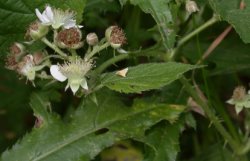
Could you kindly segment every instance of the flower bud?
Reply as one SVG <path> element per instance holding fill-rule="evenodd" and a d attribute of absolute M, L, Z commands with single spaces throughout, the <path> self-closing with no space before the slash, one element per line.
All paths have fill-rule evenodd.
<path fill-rule="evenodd" d="M 111 46 L 112 47 L 116 49 L 120 48 L 122 45 L 126 43 L 126 39 L 125 34 L 123 30 L 117 26 L 110 26 L 110 27 L 106 29 L 105 36 L 108 42 L 110 42 Z"/>
<path fill-rule="evenodd" d="M 186 9 L 186 10 L 189 14 L 199 11 L 199 9 L 195 1 L 189 0 L 186 1 L 186 7 L 185 5 Z"/>
<path fill-rule="evenodd" d="M 96 45 L 99 41 L 98 36 L 97 37 L 96 33 L 89 33 L 86 38 L 87 43 L 92 46 Z"/>
<path fill-rule="evenodd" d="M 45 36 L 48 32 L 49 30 L 48 26 L 42 25 L 40 22 L 36 21 L 32 23 L 31 23 L 25 35 L 26 38 L 36 40 L 40 39 Z"/>
<path fill-rule="evenodd" d="M 54 40 L 57 45 L 61 48 L 64 48 L 77 49 L 83 46 L 83 42 L 81 41 L 82 37 L 82 35 L 81 31 L 77 28 L 71 28 L 69 29 L 64 29 L 54 35 Z"/>

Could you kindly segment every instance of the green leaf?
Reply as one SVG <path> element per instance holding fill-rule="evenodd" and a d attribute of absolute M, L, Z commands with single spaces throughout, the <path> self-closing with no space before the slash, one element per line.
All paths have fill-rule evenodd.
<path fill-rule="evenodd" d="M 82 21 L 82 14 L 85 6 L 86 0 L 70 0 L 72 1 L 58 0 L 51 1 L 47 0 L 21 0 L 23 1 L 10 0 L 6 1 L 2 0 L 0 3 L 0 17 L 1 21 L 0 28 L 0 49 L 1 53 L 2 53 L 6 52 L 11 43 L 15 42 L 16 41 L 23 41 L 26 30 L 30 23 L 36 19 L 35 10 L 35 8 L 39 8 L 41 11 L 44 10 L 46 4 L 49 4 L 55 7 L 60 8 L 69 9 L 73 10 L 77 12 L 77 19 L 79 23 Z"/>
<path fill-rule="evenodd" d="M 250 11 L 249 7 L 245 7 L 247 8 L 243 10 L 241 10 L 239 5 L 240 3 L 240 1 L 236 0 L 219 0 L 221 1 L 215 0 L 210 0 L 210 3 L 215 12 L 220 15 L 220 17 L 224 20 L 225 20 L 233 26 L 238 34 L 239 34 L 242 40 L 246 43 L 250 43 L 250 34 L 249 36 L 250 28 L 250 23 L 249 19 L 250 15 Z M 245 0 L 244 3 L 248 6 L 250 5 L 250 1 L 249 0 Z"/>
<path fill-rule="evenodd" d="M 163 41 L 163 45 L 164 45 L 166 49 L 170 49 L 174 46 L 176 34 L 173 25 L 175 22 L 174 18 L 171 12 L 170 4 L 170 0 L 130 0 L 131 4 L 136 5 L 137 5 L 146 13 L 148 13 L 152 15 L 158 26 L 161 37 Z M 128 1 L 120 0 L 120 3 L 124 4 Z"/>
<path fill-rule="evenodd" d="M 68 123 L 63 122 L 55 115 L 48 112 L 47 113 L 48 103 L 43 95 L 33 94 L 31 100 L 31 104 L 36 116 L 40 116 L 40 120 L 44 120 L 39 128 L 34 128 L 32 132 L 28 134 L 10 150 L 3 153 L 2 158 L 3 161 L 26 160 L 38 161 L 42 160 L 51 161 L 57 161 L 65 160 L 69 161 L 82 160 L 87 161 L 93 158 L 105 148 L 112 145 L 117 141 L 132 138 L 139 138 L 144 136 L 145 131 L 155 124 L 162 120 L 167 120 L 171 122 L 176 121 L 180 113 L 184 110 L 183 106 L 170 105 L 164 104 L 152 104 L 140 102 L 136 102 L 132 107 L 128 107 L 119 101 L 121 99 L 106 91 L 101 91 L 97 96 L 99 104 L 99 107 L 89 99 L 85 99 L 72 117 L 72 120 Z"/>
<path fill-rule="evenodd" d="M 126 93 L 139 93 L 143 91 L 154 89 L 157 89 L 171 83 L 176 80 L 180 78 L 181 75 L 190 70 L 197 68 L 199 66 L 195 66 L 191 65 L 172 62 L 167 62 L 169 63 L 152 63 L 144 64 L 133 67 L 129 67 L 128 70 L 126 77 L 122 77 L 118 75 L 114 72 L 106 74 L 104 74 L 102 80 L 102 84 L 113 90 Z"/>
<path fill-rule="evenodd" d="M 174 125 L 167 124 L 164 122 L 165 123 L 161 126 L 154 127 L 145 138 L 142 139 L 143 142 L 151 147 L 151 148 L 147 153 L 147 154 L 151 154 L 147 157 L 146 161 L 175 161 L 177 156 L 177 154 L 179 151 L 179 138 L 180 132 L 181 132 L 179 123 L 173 124 Z"/>

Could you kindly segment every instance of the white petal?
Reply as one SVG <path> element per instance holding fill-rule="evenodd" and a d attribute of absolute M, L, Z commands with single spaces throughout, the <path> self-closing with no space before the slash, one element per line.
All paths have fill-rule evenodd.
<path fill-rule="evenodd" d="M 68 78 L 66 77 L 60 72 L 59 67 L 58 65 L 52 65 L 50 68 L 50 72 L 53 77 L 57 80 L 61 82 L 63 82 Z"/>
<path fill-rule="evenodd" d="M 68 21 L 63 24 L 65 25 L 63 25 L 65 29 L 68 29 L 76 26 L 76 21 L 74 20 L 68 20 Z"/>
<path fill-rule="evenodd" d="M 83 28 L 85 26 L 79 25 L 76 26 L 79 28 Z"/>
<path fill-rule="evenodd" d="M 54 15 L 51 7 L 49 6 L 47 6 L 45 10 L 46 12 L 45 11 L 47 18 L 51 21 L 53 21 Z"/>
<path fill-rule="evenodd" d="M 36 14 L 38 18 L 41 22 L 44 22 L 44 20 L 43 16 L 38 9 L 35 9 Z"/>
<path fill-rule="evenodd" d="M 88 87 L 86 79 L 84 79 L 81 83 L 81 87 L 86 90 L 88 90 Z"/>

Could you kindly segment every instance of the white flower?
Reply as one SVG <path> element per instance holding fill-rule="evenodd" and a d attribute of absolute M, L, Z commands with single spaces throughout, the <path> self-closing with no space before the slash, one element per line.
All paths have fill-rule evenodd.
<path fill-rule="evenodd" d="M 34 67 L 33 56 L 31 55 L 26 55 L 23 59 L 18 65 L 18 72 L 22 75 L 26 76 L 28 80 L 33 81 L 35 78 L 35 74 L 36 72 Z"/>
<path fill-rule="evenodd" d="M 35 9 L 36 14 L 39 19 L 43 25 L 50 26 L 50 25 L 55 29 L 57 29 L 61 27 L 62 26 L 67 29 L 74 27 L 78 27 L 80 28 L 83 26 L 77 26 L 76 24 L 76 20 L 74 19 L 76 15 L 74 12 L 70 11 L 69 10 L 65 11 L 58 9 L 53 9 L 49 6 L 46 6 L 46 8 L 42 13 L 37 9 Z"/>
<path fill-rule="evenodd" d="M 34 81 L 36 76 L 36 72 L 44 68 L 47 65 L 40 65 L 36 66 L 35 64 L 33 55 L 29 55 L 31 54 L 24 56 L 21 62 L 19 64 L 18 62 L 18 67 L 17 69 L 18 73 L 22 75 L 27 77 L 28 80 L 33 81 Z"/>
<path fill-rule="evenodd" d="M 68 78 L 68 83 L 65 90 L 69 88 L 69 86 L 74 94 L 78 91 L 78 89 L 81 87 L 86 90 L 88 90 L 88 87 L 86 79 L 86 75 L 87 73 L 92 67 L 93 66 L 92 61 L 85 61 L 81 59 L 77 59 L 66 63 L 62 65 L 52 65 L 50 68 L 51 75 L 57 80 L 61 82 L 63 82 L 67 80 Z"/>
<path fill-rule="evenodd" d="M 246 90 L 243 86 L 239 86 L 235 88 L 233 94 L 232 98 L 227 101 L 228 104 L 235 105 L 235 109 L 237 114 L 239 114 L 243 109 L 244 108 L 250 108 L 250 92 L 249 90 L 247 94 L 246 91 Z"/>

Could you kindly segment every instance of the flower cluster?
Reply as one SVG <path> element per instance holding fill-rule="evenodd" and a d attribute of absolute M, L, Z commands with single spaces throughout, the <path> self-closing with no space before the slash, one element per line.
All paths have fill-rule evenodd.
<path fill-rule="evenodd" d="M 34 81 L 36 74 L 36 72 L 42 69 L 46 66 L 45 64 L 41 65 L 40 64 L 45 54 L 42 52 L 37 52 L 30 54 L 27 52 L 26 52 L 25 48 L 22 44 L 18 43 L 15 43 L 10 47 L 10 51 L 7 57 L 6 62 L 6 68 L 12 70 L 17 71 L 21 76 L 25 76 L 28 80 L 33 81 Z"/>
<path fill-rule="evenodd" d="M 126 43 L 126 38 L 122 29 L 117 26 L 111 26 L 106 31 L 106 37 L 99 41 L 97 34 L 92 32 L 86 35 L 86 40 L 84 41 L 83 35 L 81 29 L 83 26 L 76 24 L 76 11 L 57 9 L 47 5 L 44 11 L 40 12 L 39 8 L 34 10 L 38 18 L 28 26 L 25 36 L 27 41 L 22 44 L 20 43 L 15 43 L 10 47 L 10 51 L 6 60 L 6 68 L 16 71 L 18 73 L 34 84 L 35 78 L 52 79 L 62 82 L 68 81 L 65 90 L 70 88 L 74 95 L 78 92 L 90 93 L 92 85 L 88 85 L 89 78 L 91 80 L 91 72 L 94 66 L 93 57 L 102 50 L 110 46 L 115 50 L 121 50 L 121 46 Z M 30 52 L 27 47 L 37 41 L 42 42 L 54 51 L 49 53 L 46 49 Z M 87 42 L 88 49 L 82 57 L 78 55 L 77 50 L 84 46 L 84 42 Z M 127 71 L 120 71 L 119 75 L 125 77 Z M 95 85 L 97 82 L 91 81 Z M 84 51 L 84 48 L 78 51 Z M 47 67 L 50 69 L 43 69 Z"/>

